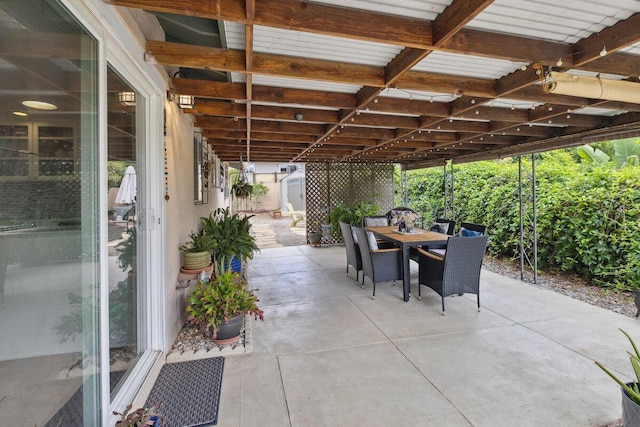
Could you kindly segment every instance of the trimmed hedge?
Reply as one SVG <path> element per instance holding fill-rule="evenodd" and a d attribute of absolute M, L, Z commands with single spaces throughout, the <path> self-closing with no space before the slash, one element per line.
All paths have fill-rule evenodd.
<path fill-rule="evenodd" d="M 576 273 L 590 277 L 594 284 L 625 290 L 640 288 L 640 167 L 626 167 L 618 170 L 609 165 L 596 166 L 577 163 L 575 151 L 558 151 L 536 155 L 538 250 L 538 267 Z M 517 158 L 490 162 L 480 162 L 454 166 L 455 190 L 455 220 L 484 224 L 491 236 L 489 250 L 491 254 L 517 258 L 519 254 L 519 199 Z M 407 172 L 407 184 L 410 206 L 420 212 L 426 223 L 443 214 L 442 168 Z M 529 156 L 523 168 L 524 173 L 529 173 L 531 169 Z M 529 205 L 524 214 L 531 216 Z"/>

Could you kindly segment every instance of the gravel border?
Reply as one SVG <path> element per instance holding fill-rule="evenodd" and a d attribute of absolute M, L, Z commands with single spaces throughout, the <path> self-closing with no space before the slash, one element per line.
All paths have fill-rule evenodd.
<path fill-rule="evenodd" d="M 634 296 L 629 292 L 617 292 L 613 290 L 592 285 L 588 279 L 576 274 L 543 271 L 538 273 L 537 285 L 533 284 L 533 273 L 528 271 L 523 282 L 536 286 L 555 291 L 573 298 L 632 318 L 636 318 L 637 309 L 634 300 Z M 519 263 L 515 263 L 508 260 L 493 258 L 485 255 L 483 262 L 483 268 L 501 275 L 518 280 L 521 278 Z"/>

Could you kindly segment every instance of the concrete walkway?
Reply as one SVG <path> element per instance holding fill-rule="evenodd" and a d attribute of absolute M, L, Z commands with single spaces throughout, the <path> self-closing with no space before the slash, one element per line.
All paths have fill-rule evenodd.
<path fill-rule="evenodd" d="M 354 281 L 353 269 L 347 277 L 345 250 L 342 246 L 322 247 L 299 246 L 264 249 L 249 263 L 248 274 L 252 286 L 257 288 L 266 320 L 252 323 L 253 353 L 226 357 L 218 426 L 491 426 L 600 426 L 621 418 L 620 390 L 592 361 L 600 360 L 628 380 L 632 373 L 626 351 L 631 347 L 617 328 L 623 328 L 640 341 L 640 322 L 528 284 L 483 271 L 481 279 L 481 313 L 476 311 L 474 294 L 446 298 L 447 316 L 440 313 L 440 297 L 428 288 L 423 288 L 423 299 L 403 302 L 401 285 L 383 284 L 377 287 L 376 299 L 372 301 L 370 282 L 362 290 Z M 413 267 L 413 294 L 417 294 L 417 266 Z"/>

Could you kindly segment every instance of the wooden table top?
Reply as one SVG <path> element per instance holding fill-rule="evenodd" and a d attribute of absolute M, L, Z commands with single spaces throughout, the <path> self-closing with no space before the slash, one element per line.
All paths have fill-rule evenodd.
<path fill-rule="evenodd" d="M 386 239 L 404 243 L 409 243 L 424 244 L 430 242 L 445 242 L 450 236 L 448 235 L 432 231 L 416 228 L 414 233 L 399 233 L 397 226 L 372 226 L 370 227 L 366 227 L 366 229 Z"/>

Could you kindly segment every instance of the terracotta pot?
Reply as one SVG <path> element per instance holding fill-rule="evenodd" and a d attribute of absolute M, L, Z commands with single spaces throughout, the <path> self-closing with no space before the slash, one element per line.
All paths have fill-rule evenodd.
<path fill-rule="evenodd" d="M 202 272 L 203 270 L 208 275 L 212 274 L 213 269 L 213 265 L 210 263 L 207 267 L 198 269 L 185 269 L 184 267 L 180 269 L 181 272 L 185 274 L 198 274 Z"/>

